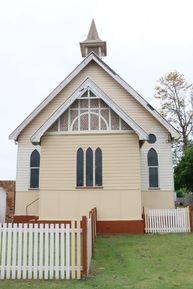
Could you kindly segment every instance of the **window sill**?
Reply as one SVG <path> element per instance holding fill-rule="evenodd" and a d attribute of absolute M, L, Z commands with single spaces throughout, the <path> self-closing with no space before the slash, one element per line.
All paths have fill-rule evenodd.
<path fill-rule="evenodd" d="M 158 187 L 149 187 L 148 190 L 160 190 L 160 188 Z"/>
<path fill-rule="evenodd" d="M 39 188 L 28 188 L 28 191 L 37 190 L 39 190 Z"/>
<path fill-rule="evenodd" d="M 77 186 L 76 189 L 103 189 L 103 186 L 94 186 L 96 187 L 92 186 Z"/>

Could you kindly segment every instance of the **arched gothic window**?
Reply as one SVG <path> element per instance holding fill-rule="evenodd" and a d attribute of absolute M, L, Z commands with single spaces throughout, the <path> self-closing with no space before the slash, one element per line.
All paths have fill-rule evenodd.
<path fill-rule="evenodd" d="M 97 148 L 95 152 L 95 185 L 98 186 L 102 186 L 102 152 L 100 148 Z"/>
<path fill-rule="evenodd" d="M 148 157 L 147 155 L 148 160 L 149 174 L 149 186 L 150 188 L 155 187 L 155 188 L 159 186 L 158 183 L 158 160 L 157 151 L 156 153 L 155 149 L 151 148 L 148 152 Z"/>
<path fill-rule="evenodd" d="M 88 148 L 86 151 L 86 186 L 93 186 L 93 152 L 91 148 Z"/>
<path fill-rule="evenodd" d="M 77 152 L 77 186 L 83 186 L 84 184 L 84 153 L 82 149 L 80 147 Z"/>
<path fill-rule="evenodd" d="M 40 155 L 38 151 L 36 150 L 35 150 L 31 153 L 30 160 L 30 188 L 39 188 L 39 175 L 40 159 Z"/>
<path fill-rule="evenodd" d="M 76 180 L 77 187 L 101 187 L 102 185 L 102 152 L 100 148 L 97 148 L 94 154 L 93 155 L 93 151 L 90 147 L 84 151 L 83 151 L 82 147 L 77 150 L 76 169 Z"/>

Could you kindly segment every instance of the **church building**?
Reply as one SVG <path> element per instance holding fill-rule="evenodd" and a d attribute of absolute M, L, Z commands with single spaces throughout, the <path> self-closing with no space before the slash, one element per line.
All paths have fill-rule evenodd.
<path fill-rule="evenodd" d="M 110 67 L 102 60 L 107 54 L 107 47 L 106 42 L 100 39 L 93 19 L 86 41 L 80 42 L 80 49 L 83 60 L 32 112 L 11 134 L 9 138 L 16 142 L 18 147 L 17 162 L 15 218 L 36 217 L 43 221 L 62 221 L 80 219 L 82 215 L 86 215 L 92 207 L 96 207 L 98 215 L 97 231 L 104 233 L 119 233 L 123 232 L 134 233 L 143 233 L 142 208 L 174 208 L 173 192 L 174 188 L 171 146 L 172 140 L 178 137 L 178 133 L 159 113 Z"/>

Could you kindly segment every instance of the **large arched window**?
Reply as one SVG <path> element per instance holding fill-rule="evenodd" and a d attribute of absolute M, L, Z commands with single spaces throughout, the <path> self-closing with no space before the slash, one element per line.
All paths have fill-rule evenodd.
<path fill-rule="evenodd" d="M 82 149 L 80 147 L 77 152 L 77 186 L 83 186 L 84 184 L 84 153 Z"/>
<path fill-rule="evenodd" d="M 149 186 L 150 188 L 155 187 L 156 189 L 159 185 L 158 184 L 158 160 L 157 151 L 156 153 L 155 149 L 151 148 L 148 152 L 148 157 L 147 155 L 148 160 L 149 174 Z"/>
<path fill-rule="evenodd" d="M 123 131 L 130 131 L 132 130 L 126 122 L 120 118 L 120 116 L 111 109 L 99 96 L 96 95 L 89 89 L 77 98 L 71 105 L 48 130 L 49 133 L 63 132 L 64 133 L 71 132 L 78 133 L 83 133 L 91 131 L 96 133 L 102 131 L 102 132 L 109 131 L 117 133 Z"/>
<path fill-rule="evenodd" d="M 30 188 L 39 188 L 39 175 L 40 159 L 40 155 L 38 151 L 36 150 L 35 150 L 31 153 L 30 160 Z"/>
<path fill-rule="evenodd" d="M 101 187 L 102 185 L 102 152 L 100 148 L 97 148 L 94 154 L 93 155 L 93 151 L 90 147 L 84 151 L 82 150 L 84 149 L 80 148 L 77 150 L 76 167 L 76 176 L 77 182 L 76 180 L 77 187 Z"/>
<path fill-rule="evenodd" d="M 97 148 L 95 152 L 95 185 L 98 186 L 102 186 L 102 152 L 100 148 Z"/>

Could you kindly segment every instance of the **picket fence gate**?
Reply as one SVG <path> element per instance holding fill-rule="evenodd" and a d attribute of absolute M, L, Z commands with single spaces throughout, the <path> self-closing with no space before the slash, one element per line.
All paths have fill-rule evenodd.
<path fill-rule="evenodd" d="M 191 230 L 189 207 L 185 207 L 187 208 L 166 209 L 149 209 L 145 208 L 144 210 L 145 226 L 145 232 L 148 233 L 175 233 L 190 232 Z"/>
<path fill-rule="evenodd" d="M 81 236 L 82 230 L 79 223 L 77 220 L 75 228 L 75 221 L 71 221 L 71 227 L 69 224 L 63 225 L 65 224 L 44 224 L 0 224 L 0 279 L 70 279 L 81 278 Z"/>

